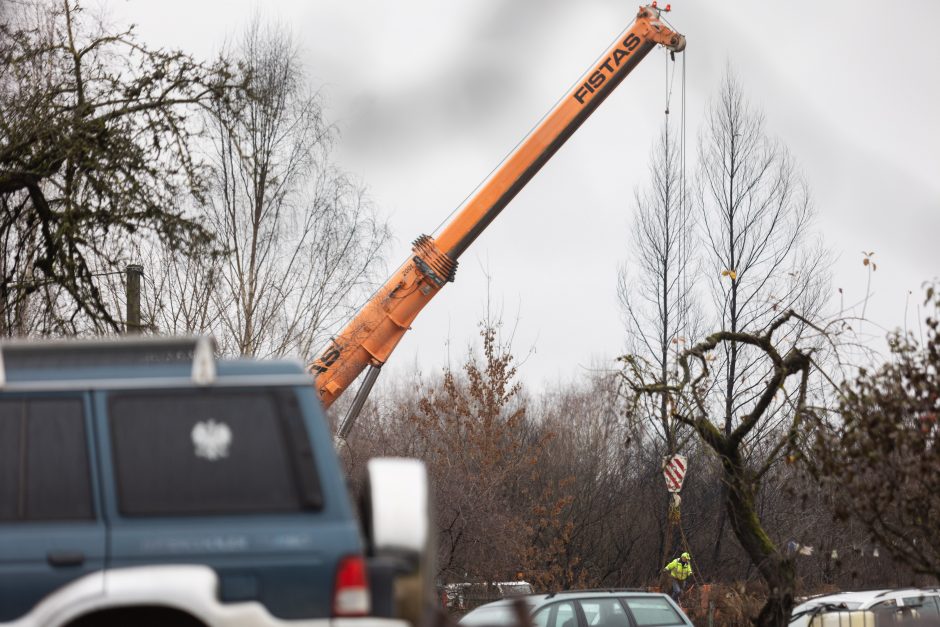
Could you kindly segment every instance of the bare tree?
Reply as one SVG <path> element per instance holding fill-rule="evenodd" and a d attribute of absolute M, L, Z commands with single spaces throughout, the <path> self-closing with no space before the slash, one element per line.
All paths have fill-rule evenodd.
<path fill-rule="evenodd" d="M 819 338 L 806 337 L 795 347 L 789 340 L 778 341 L 777 337 L 787 337 L 787 326 L 799 326 L 814 329 L 823 337 L 828 334 L 791 310 L 777 317 L 760 333 L 721 331 L 710 335 L 684 352 L 680 358 L 683 379 L 676 385 L 662 385 L 644 379 L 641 371 L 632 369 L 627 378 L 637 397 L 666 393 L 685 399 L 675 403 L 675 418 L 693 428 L 704 443 L 716 453 L 722 466 L 723 502 L 735 536 L 769 588 L 769 596 L 759 615 L 754 621 L 757 626 L 782 627 L 787 624 L 793 604 L 796 579 L 793 558 L 785 554 L 764 529 L 757 506 L 757 497 L 764 480 L 782 457 L 795 461 L 802 426 L 813 416 L 807 402 L 814 347 Z M 730 432 L 719 421 L 715 421 L 708 403 L 710 380 L 715 377 L 710 357 L 724 345 L 732 342 L 751 347 L 760 352 L 767 374 L 757 385 L 757 391 Z M 784 403 L 787 425 L 767 447 L 756 453 L 748 443 L 757 428 L 778 399 Z"/>
<path fill-rule="evenodd" d="M 246 29 L 233 55 L 245 73 L 249 96 L 235 107 L 220 99 L 211 118 L 212 185 L 208 213 L 213 231 L 227 254 L 214 271 L 212 299 L 218 316 L 216 334 L 223 352 L 264 356 L 289 353 L 307 357 L 330 329 L 349 316 L 352 298 L 368 285 L 374 265 L 389 235 L 386 225 L 377 218 L 361 187 L 333 163 L 330 153 L 338 131 L 325 120 L 321 96 L 309 90 L 296 46 L 287 30 L 264 25 L 256 18 Z"/>
<path fill-rule="evenodd" d="M 701 315 L 694 292 L 696 252 L 692 249 L 694 221 L 685 182 L 681 148 L 667 120 L 651 153 L 649 187 L 642 192 L 637 190 L 629 262 L 620 272 L 618 292 L 626 320 L 630 366 L 644 369 L 652 379 L 665 386 L 676 383 L 680 375 L 678 361 L 681 352 L 700 332 Z M 678 453 L 691 434 L 690 430 L 673 416 L 670 394 L 664 392 L 657 397 L 648 395 L 639 398 L 632 411 L 640 436 L 661 460 Z M 667 505 L 662 551 L 655 559 L 665 563 L 667 554 L 673 551 L 682 521 L 677 497 Z M 664 493 L 666 485 L 656 482 Z"/>
<path fill-rule="evenodd" d="M 222 101 L 234 93 L 226 64 L 204 65 L 178 51 L 150 49 L 137 40 L 130 29 L 118 31 L 99 23 L 74 0 L 33 0 L 7 5 L 0 29 L 0 246 L 0 280 L 0 308 L 13 310 L 32 297 L 31 307 L 62 307 L 46 313 L 62 315 L 52 332 L 67 333 L 82 329 L 82 317 L 93 332 L 120 326 L 99 290 L 95 276 L 122 268 L 123 242 L 153 235 L 175 251 L 208 242 L 209 234 L 194 217 L 178 209 L 177 198 L 204 192 L 203 172 L 192 151 L 198 129 L 192 124 L 191 115 L 211 100 Z M 47 286 L 56 286 L 55 295 L 45 294 Z"/>
<path fill-rule="evenodd" d="M 750 104 L 730 67 L 722 82 L 717 100 L 709 107 L 699 145 L 699 169 L 695 199 L 703 227 L 705 267 L 718 329 L 732 334 L 730 340 L 719 345 L 714 390 L 709 399 L 724 435 L 729 436 L 740 422 L 744 408 L 756 401 L 770 372 L 763 351 L 734 339 L 734 333 L 763 334 L 773 320 L 786 310 L 797 310 L 809 319 L 815 318 L 826 300 L 828 281 L 825 253 L 811 241 L 812 205 L 808 189 L 787 149 L 767 135 L 763 115 Z M 762 413 L 763 420 L 748 430 L 748 451 L 762 454 L 761 443 L 785 423 L 788 415 L 783 404 L 776 401 Z M 774 338 L 783 354 L 788 342 L 795 346 L 803 336 L 804 325 L 787 325 L 787 335 Z M 725 521 L 725 509 L 721 510 L 711 563 L 718 564 Z"/>
<path fill-rule="evenodd" d="M 690 202 L 684 184 L 680 151 L 675 137 L 670 135 L 668 122 L 663 127 L 650 159 L 650 187 L 642 192 L 637 190 L 629 262 L 620 270 L 618 294 L 625 314 L 630 355 L 651 372 L 658 382 L 665 384 L 676 381 L 678 376 L 678 356 L 690 338 L 697 336 L 700 317 L 693 294 L 695 275 L 694 266 L 695 254 L 691 247 L 694 224 Z M 661 442 L 659 450 L 668 455 L 678 452 L 678 430 L 683 426 L 672 418 L 667 393 L 657 398 L 646 399 L 653 405 L 640 412 L 639 417 L 647 422 Z"/>

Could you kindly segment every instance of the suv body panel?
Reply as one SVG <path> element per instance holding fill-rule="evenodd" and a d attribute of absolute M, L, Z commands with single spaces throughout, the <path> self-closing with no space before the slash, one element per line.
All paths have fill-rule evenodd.
<path fill-rule="evenodd" d="M 94 585 L 100 593 L 104 589 L 105 537 L 104 525 L 99 523 L 33 523 L 21 525 L 11 525 L 0 530 L 0 613 L 0 625 L 18 618 L 27 613 L 46 596 L 79 578 L 90 576 L 96 580 Z M 57 565 L 50 563 L 49 558 L 56 555 L 69 556 L 82 556 L 80 565 Z"/>
<path fill-rule="evenodd" d="M 89 485 L 89 517 L 58 520 L 28 519 L 0 519 L 0 623 L 15 619 L 27 612 L 46 595 L 76 579 L 95 573 L 96 587 L 103 590 L 103 577 L 100 573 L 106 564 L 106 528 L 101 515 L 99 481 L 94 459 L 96 448 L 88 395 L 71 392 L 45 394 L 41 396 L 19 393 L 0 394 L 0 403 L 9 408 L 14 406 L 29 407 L 34 401 L 45 400 L 76 403 L 81 415 L 84 438 L 77 448 L 87 450 L 86 471 Z M 27 472 L 29 452 L 33 445 L 28 437 L 25 414 L 20 429 L 22 441 L 17 462 L 19 474 Z M 25 496 L 18 494 L 19 507 L 23 509 Z M 29 480 L 19 475 L 18 484 L 24 484 Z M 17 491 L 21 486 L 8 486 Z"/>
<path fill-rule="evenodd" d="M 243 624 L 223 618 L 234 612 L 254 617 L 252 625 L 296 624 L 403 625 L 401 621 L 365 618 L 331 619 L 336 570 L 342 557 L 364 554 L 363 542 L 326 420 L 307 374 L 299 363 L 243 360 L 217 362 L 210 385 L 195 384 L 195 369 L 190 363 L 154 363 L 125 351 L 126 364 L 70 363 L 69 357 L 36 366 L 28 354 L 19 368 L 7 369 L 0 384 L 0 402 L 18 399 L 80 398 L 84 412 L 85 446 L 88 454 L 93 516 L 88 521 L 0 521 L 0 625 L 58 625 L 78 607 L 87 612 L 128 603 L 172 606 L 200 617 L 198 607 L 211 607 L 218 617 L 204 622 L 214 625 Z M 297 468 L 311 463 L 320 502 L 315 508 L 306 503 L 295 511 L 221 513 L 180 515 L 128 515 L 123 512 L 111 422 L 111 401 L 119 396 L 140 393 L 172 395 L 174 390 L 196 394 L 209 390 L 222 396 L 251 390 L 289 395 L 300 421 L 276 416 L 286 445 L 274 454 L 300 456 L 300 462 L 290 461 L 297 482 Z M 81 554 L 81 563 L 57 567 L 49 563 L 50 552 L 59 558 Z M 300 486 L 302 499 L 308 490 Z"/>
<path fill-rule="evenodd" d="M 108 570 L 107 594 L 101 595 L 92 575 L 79 579 L 53 593 L 27 615 L 14 622 L 5 624 L 11 627 L 59 627 L 88 614 L 109 609 L 159 605 L 166 608 L 180 610 L 210 626 L 223 625 L 230 627 L 403 627 L 401 621 L 373 618 L 351 619 L 313 619 L 285 620 L 271 615 L 262 604 L 256 601 L 224 603 L 217 598 L 215 591 L 218 585 L 218 579 L 213 569 L 204 566 L 191 565 L 187 566 L 151 566 Z M 154 603 L 154 590 L 167 595 L 160 603 Z"/>
<path fill-rule="evenodd" d="M 156 564 L 203 564 L 215 569 L 220 579 L 220 597 L 228 602 L 258 600 L 275 616 L 286 619 L 329 618 L 332 613 L 332 597 L 336 567 L 342 556 L 362 554 L 362 543 L 332 446 L 332 440 L 311 389 L 284 387 L 298 399 L 313 452 L 314 467 L 323 497 L 323 506 L 316 511 L 212 515 L 160 516 L 127 516 L 122 513 L 119 499 L 113 443 L 110 436 L 110 399 L 134 393 L 139 390 L 103 391 L 95 392 L 96 422 L 101 448 L 99 459 L 102 467 L 113 469 L 110 480 L 103 483 L 105 513 L 109 521 L 109 568 L 120 568 Z M 169 388 L 163 392 L 171 395 L 181 388 Z"/>

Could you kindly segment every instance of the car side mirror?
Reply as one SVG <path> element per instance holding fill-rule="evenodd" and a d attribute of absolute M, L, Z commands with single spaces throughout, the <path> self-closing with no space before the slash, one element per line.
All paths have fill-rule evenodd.
<path fill-rule="evenodd" d="M 399 458 L 375 458 L 367 463 L 367 478 L 362 495 L 363 523 L 368 547 L 371 586 L 373 590 L 373 606 L 380 616 L 384 614 L 406 619 L 413 625 L 420 625 L 432 601 L 435 550 L 433 538 L 428 476 L 424 463 L 418 460 Z"/>

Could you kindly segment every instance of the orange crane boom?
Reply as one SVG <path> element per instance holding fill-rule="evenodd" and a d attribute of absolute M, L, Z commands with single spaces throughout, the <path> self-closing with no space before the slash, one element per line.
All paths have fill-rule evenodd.
<path fill-rule="evenodd" d="M 636 20 L 596 64 L 587 71 L 579 82 L 530 133 L 444 228 L 436 239 L 426 235 L 419 236 L 413 243 L 413 256 L 400 267 L 309 367 L 315 378 L 315 387 L 325 407 L 329 407 L 367 367 L 371 370 L 339 431 L 339 437 L 344 438 L 378 373 L 417 315 L 447 282 L 453 281 L 459 257 L 512 199 L 643 58 L 658 44 L 678 53 L 685 48 L 685 38 L 661 22 L 661 10 L 654 3 L 640 8 Z"/>

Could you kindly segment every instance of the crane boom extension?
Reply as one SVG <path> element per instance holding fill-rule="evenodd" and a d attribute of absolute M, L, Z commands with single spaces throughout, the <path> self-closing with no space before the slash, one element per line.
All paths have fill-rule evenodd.
<path fill-rule="evenodd" d="M 377 369 L 384 364 L 417 315 L 448 281 L 453 281 L 459 257 L 512 199 L 642 59 L 658 44 L 678 53 L 685 48 L 685 38 L 668 27 L 660 20 L 660 10 L 654 4 L 641 7 L 634 23 L 603 56 L 601 62 L 588 70 L 575 88 L 570 91 L 519 145 L 435 239 L 426 235 L 418 236 L 413 245 L 413 256 L 405 262 L 310 366 L 321 401 L 328 408 L 369 365 Z M 344 424 L 339 437 L 344 438 L 352 424 Z M 368 379 L 371 388 L 374 375 Z"/>

